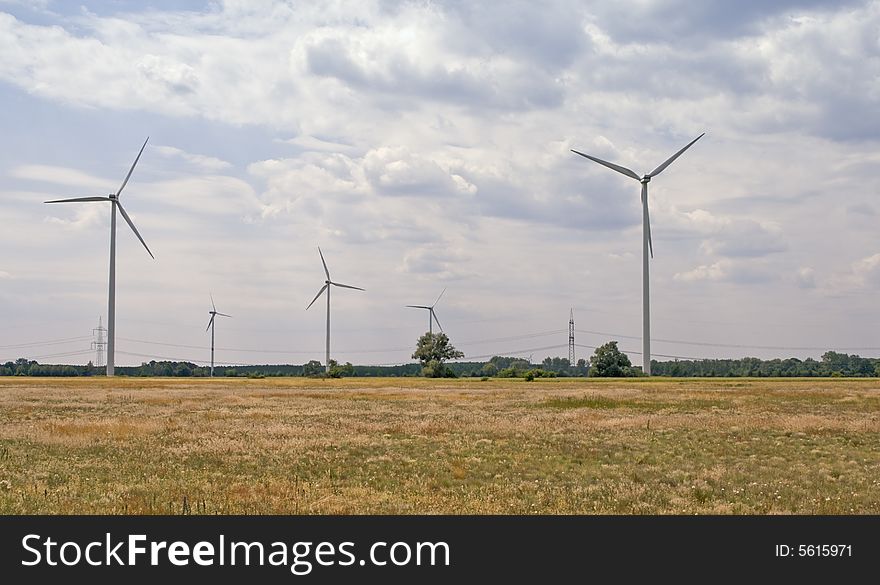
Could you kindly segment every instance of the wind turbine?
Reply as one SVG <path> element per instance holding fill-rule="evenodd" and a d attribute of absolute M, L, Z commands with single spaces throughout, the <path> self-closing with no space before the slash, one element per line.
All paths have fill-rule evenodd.
<path fill-rule="evenodd" d="M 410 305 L 405 306 L 411 308 L 424 309 L 429 311 L 429 334 L 433 333 L 432 332 L 432 322 L 435 320 L 441 332 L 443 331 L 442 327 L 437 318 L 435 313 L 434 308 L 439 301 L 442 297 L 445 292 L 446 288 L 445 287 L 438 297 L 436 301 L 430 306 Z"/>
<path fill-rule="evenodd" d="M 325 372 L 329 373 L 330 365 L 329 363 L 330 359 L 330 285 L 339 287 L 363 291 L 366 289 L 358 287 L 343 284 L 332 281 L 327 266 L 320 248 L 318 247 L 319 253 L 323 266 L 326 275 L 326 279 L 324 285 L 319 291 L 316 296 L 306 308 L 307 311 L 325 291 L 327 296 L 326 341 Z"/>
<path fill-rule="evenodd" d="M 208 324 L 206 328 L 206 333 L 210 328 L 211 332 L 211 362 L 210 377 L 214 377 L 214 337 L 215 339 L 214 330 L 215 318 L 217 315 L 231 318 L 231 315 L 221 313 L 216 310 L 212 295 L 210 295 L 212 306 L 212 310 L 208 312 L 211 316 Z"/>
<path fill-rule="evenodd" d="M 641 183 L 641 199 L 643 211 L 643 345 L 643 372 L 647 375 L 651 375 L 650 354 L 650 314 L 649 291 L 649 255 L 653 259 L 653 251 L 648 204 L 648 184 L 653 177 L 657 176 L 706 133 L 703 133 L 681 149 L 652 171 L 640 177 L 633 171 L 625 167 L 573 150 L 574 153 L 584 157 L 636 180 Z"/>
<path fill-rule="evenodd" d="M 109 276 L 108 329 L 106 376 L 114 376 L 115 338 L 115 281 L 116 211 L 118 210 L 126 222 L 143 245 L 152 258 L 155 258 L 130 218 L 122 206 L 119 198 L 122 191 L 128 182 L 133 171 L 149 139 L 147 137 L 122 184 L 116 193 L 112 193 L 107 196 L 83 197 L 48 201 L 44 203 L 84 202 L 111 201 L 111 212 L 110 251 Z"/>

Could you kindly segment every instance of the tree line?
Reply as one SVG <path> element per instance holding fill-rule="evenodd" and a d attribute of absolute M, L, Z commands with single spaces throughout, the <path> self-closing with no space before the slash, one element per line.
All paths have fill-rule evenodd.
<path fill-rule="evenodd" d="M 810 358 L 803 360 L 795 358 L 764 360 L 756 358 L 689 360 L 661 362 L 652 360 L 652 374 L 656 376 L 689 377 L 880 377 L 880 359 L 826 352 L 820 361 Z M 641 368 L 630 366 L 618 367 L 617 371 L 598 368 L 588 368 L 581 359 L 575 368 L 567 367 L 567 358 L 546 358 L 560 361 L 556 364 L 532 364 L 523 358 L 495 356 L 486 362 L 457 362 L 444 364 L 450 377 L 478 377 L 527 378 L 530 372 L 533 377 L 608 377 L 641 375 Z M 44 364 L 22 358 L 0 366 L 0 376 L 50 376 L 73 377 L 103 375 L 105 369 L 87 365 L 66 365 Z M 315 360 L 313 364 L 295 365 L 249 365 L 214 369 L 216 377 L 272 377 L 323 376 L 324 366 Z M 149 361 L 137 366 L 116 366 L 117 375 L 140 377 L 209 377 L 209 368 L 188 362 L 164 361 Z M 337 372 L 331 363 L 331 377 L 411 377 L 423 375 L 422 368 L 418 363 L 389 366 L 342 365 Z"/>
<path fill-rule="evenodd" d="M 809 377 L 880 377 L 880 358 L 868 358 L 831 351 L 823 353 L 820 360 L 809 358 L 802 360 L 795 358 L 763 360 L 757 358 L 688 360 L 659 362 L 652 360 L 652 374 L 666 376 L 691 377 Z"/>
<path fill-rule="evenodd" d="M 461 357 L 447 341 L 423 338 L 414 356 L 420 363 L 384 366 L 340 364 L 331 359 L 329 377 L 487 377 L 532 379 L 550 377 L 617 377 L 642 376 L 641 368 L 632 365 L 628 357 L 618 349 L 615 341 L 599 346 L 589 360 L 581 359 L 572 367 L 567 358 L 547 357 L 538 365 L 520 357 L 496 356 L 487 361 L 445 361 Z M 758 358 L 652 361 L 652 374 L 656 376 L 697 377 L 880 377 L 880 359 L 827 351 L 818 360 L 793 358 L 764 360 Z M 316 359 L 303 364 L 251 365 L 215 368 L 215 377 L 325 377 L 323 365 Z M 41 364 L 33 360 L 20 358 L 0 365 L 0 376 L 52 376 L 75 377 L 104 375 L 104 367 L 95 367 L 91 362 L 86 365 Z M 137 377 L 209 377 L 211 368 L 184 361 L 153 361 L 136 366 L 116 366 L 117 375 Z M 456 357 L 439 359 L 440 355 L 452 355 Z"/>

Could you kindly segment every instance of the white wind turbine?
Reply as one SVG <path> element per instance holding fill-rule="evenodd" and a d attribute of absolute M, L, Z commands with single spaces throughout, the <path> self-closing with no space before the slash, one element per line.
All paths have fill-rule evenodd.
<path fill-rule="evenodd" d="M 110 261 L 109 268 L 109 282 L 107 359 L 106 376 L 114 376 L 115 350 L 115 283 L 116 211 L 118 210 L 126 222 L 143 245 L 152 258 L 155 258 L 123 207 L 119 199 L 121 193 L 128 181 L 149 139 L 148 136 L 118 191 L 107 196 L 83 197 L 48 201 L 44 203 L 83 202 L 111 201 Z"/>
<path fill-rule="evenodd" d="M 214 346 L 215 334 L 214 330 L 215 322 L 215 317 L 219 315 L 220 316 L 231 318 L 231 315 L 218 312 L 216 309 L 212 295 L 209 295 L 211 299 L 212 309 L 209 313 L 211 316 L 208 324 L 206 328 L 206 333 L 210 328 L 211 332 L 211 359 L 210 376 L 214 377 Z"/>
<path fill-rule="evenodd" d="M 412 308 L 423 309 L 429 311 L 429 334 L 433 333 L 432 332 L 432 321 L 436 322 L 441 332 L 443 331 L 442 327 L 437 318 L 435 313 L 434 308 L 439 301 L 442 297 L 446 290 L 445 287 L 442 292 L 431 306 L 409 305 L 405 307 Z"/>
<path fill-rule="evenodd" d="M 643 211 L 643 372 L 647 375 L 651 375 L 650 356 L 650 314 L 649 291 L 649 255 L 653 259 L 653 252 L 648 203 L 648 184 L 652 178 L 658 175 L 706 133 L 703 133 L 685 146 L 652 171 L 640 177 L 633 171 L 625 167 L 573 150 L 574 153 L 584 157 L 636 180 L 641 183 L 641 199 Z"/>
<path fill-rule="evenodd" d="M 332 281 L 327 266 L 320 248 L 318 247 L 319 253 L 326 276 L 325 284 L 319 291 L 316 296 L 306 308 L 307 311 L 321 295 L 326 291 L 327 301 L 326 332 L 325 372 L 329 373 L 330 363 L 330 286 L 335 286 L 357 290 L 364 291 L 365 289 L 358 287 L 337 283 Z"/>

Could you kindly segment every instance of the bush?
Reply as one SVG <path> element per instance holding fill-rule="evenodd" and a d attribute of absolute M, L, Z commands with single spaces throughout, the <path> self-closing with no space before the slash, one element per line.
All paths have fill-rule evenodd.
<path fill-rule="evenodd" d="M 488 377 L 498 375 L 499 369 L 494 363 L 488 362 L 482 367 L 481 372 L 484 376 Z"/>
<path fill-rule="evenodd" d="M 503 378 L 507 378 L 518 377 L 518 372 L 516 368 L 512 367 L 508 367 L 500 370 L 497 372 L 496 377 Z"/>
<path fill-rule="evenodd" d="M 330 359 L 329 377 L 334 378 L 349 377 L 354 375 L 354 366 L 349 362 L 347 362 L 343 365 L 339 365 L 336 360 Z"/>
<path fill-rule="evenodd" d="M 637 371 L 632 365 L 627 355 L 622 352 L 618 349 L 616 341 L 611 341 L 595 349 L 594 355 L 590 359 L 591 365 L 589 375 L 592 377 L 616 377 L 635 376 L 639 375 Z"/>
<path fill-rule="evenodd" d="M 302 366 L 303 376 L 308 377 L 316 377 L 322 375 L 324 371 L 322 364 L 316 360 L 311 360 Z"/>

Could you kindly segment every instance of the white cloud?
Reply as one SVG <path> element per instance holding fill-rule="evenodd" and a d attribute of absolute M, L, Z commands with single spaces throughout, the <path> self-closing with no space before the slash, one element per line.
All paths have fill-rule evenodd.
<path fill-rule="evenodd" d="M 728 263 L 722 262 L 717 262 L 710 265 L 701 265 L 689 271 L 674 274 L 674 279 L 685 282 L 704 281 L 719 281 L 723 279 L 727 276 L 729 267 Z"/>
<path fill-rule="evenodd" d="M 90 229 L 105 223 L 109 223 L 110 212 L 111 208 L 109 202 L 87 202 L 81 203 L 58 204 L 52 209 L 56 215 L 49 215 L 44 218 L 47 223 L 67 229 L 80 230 Z"/>
<path fill-rule="evenodd" d="M 880 253 L 863 258 L 853 263 L 852 268 L 852 272 L 857 281 L 864 286 L 875 286 L 880 283 Z"/>
<path fill-rule="evenodd" d="M 651 185 L 654 301 L 665 309 L 657 315 L 724 314 L 745 339 L 777 317 L 793 324 L 792 332 L 818 346 L 828 335 L 863 336 L 877 269 L 870 251 L 876 248 L 878 105 L 876 34 L 880 5 L 781 2 L 688 6 L 665 2 L 577 3 L 560 0 L 486 7 L 478 3 L 274 2 L 213 2 L 204 10 L 181 11 L 116 3 L 60 15 L 13 8 L 0 16 L 0 81 L 6 84 L 9 144 L 0 173 L 5 246 L 21 251 L 5 266 L 26 299 L 45 289 L 43 278 L 76 279 L 97 298 L 106 286 L 106 239 L 73 233 L 107 224 L 106 205 L 42 206 L 44 190 L 62 197 L 114 192 L 131 160 L 122 132 L 148 133 L 164 146 L 148 146 L 161 156 L 144 157 L 124 201 L 160 260 L 151 264 L 141 250 L 120 273 L 120 288 L 137 281 L 143 296 L 119 312 L 149 320 L 185 322 L 190 294 L 222 283 L 244 314 L 277 333 L 255 332 L 253 344 L 322 347 L 320 315 L 300 311 L 311 296 L 319 242 L 342 273 L 369 287 L 369 294 L 347 296 L 338 309 L 353 308 L 338 347 L 391 347 L 374 320 L 396 324 L 411 292 L 433 296 L 438 280 L 462 283 L 449 327 L 476 339 L 485 327 L 464 322 L 508 314 L 510 334 L 541 330 L 559 313 L 565 327 L 570 306 L 624 305 L 603 325 L 604 313 L 590 313 L 595 330 L 616 325 L 637 333 L 641 219 L 637 183 L 570 153 L 570 147 L 646 172 L 705 129 L 709 134 Z M 851 294 L 845 306 L 815 304 L 824 294 Z M 205 262 L 215 248 L 223 253 L 223 263 Z M 108 159 L 121 168 L 102 179 Z M 670 339 L 684 325 L 670 319 Z M 126 235 L 119 246 L 140 245 Z"/>
<path fill-rule="evenodd" d="M 409 196 L 428 196 L 445 197 L 458 194 L 473 195 L 478 189 L 461 176 L 444 170 L 439 164 L 424 157 L 413 154 L 403 147 L 380 147 L 367 153 L 363 162 L 365 175 L 375 191 L 383 194 Z"/>
<path fill-rule="evenodd" d="M 94 192 L 85 194 L 73 195 L 64 195 L 56 198 L 66 198 L 78 196 L 106 196 L 112 189 L 114 193 L 118 185 L 114 185 L 111 181 L 85 173 L 76 169 L 48 165 L 28 164 L 15 167 L 8 174 L 16 178 L 63 185 L 69 188 L 76 188 L 87 189 Z"/>
<path fill-rule="evenodd" d="M 424 275 L 429 274 L 441 280 L 461 279 L 467 274 L 461 270 L 461 266 L 466 265 L 469 256 L 463 251 L 434 246 L 423 246 L 411 250 L 405 254 L 401 269 L 407 273 Z"/>
<path fill-rule="evenodd" d="M 836 269 L 829 270 L 827 274 L 817 277 L 811 269 L 802 269 L 802 273 L 807 270 L 808 282 L 807 288 L 814 288 L 824 296 L 836 297 L 868 293 L 880 287 L 880 253 L 860 258 L 850 263 L 848 267 L 842 270 Z"/>
<path fill-rule="evenodd" d="M 203 170 L 215 172 L 229 168 L 232 165 L 228 162 L 215 157 L 208 156 L 190 153 L 178 148 L 170 146 L 157 145 L 151 148 L 161 154 L 170 157 L 178 157 L 186 161 L 196 167 Z"/>
<path fill-rule="evenodd" d="M 249 215 L 259 215 L 264 208 L 249 183 L 237 178 L 221 175 L 202 175 L 200 176 L 185 176 L 169 180 L 138 184 L 139 190 L 148 194 L 138 200 L 138 205 L 143 206 L 152 205 L 158 202 L 202 215 L 235 215 L 242 217 Z"/>
<path fill-rule="evenodd" d="M 801 267 L 795 275 L 795 283 L 799 288 L 808 289 L 812 289 L 816 287 L 816 279 L 815 270 L 809 267 Z"/>

